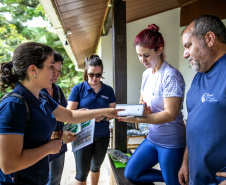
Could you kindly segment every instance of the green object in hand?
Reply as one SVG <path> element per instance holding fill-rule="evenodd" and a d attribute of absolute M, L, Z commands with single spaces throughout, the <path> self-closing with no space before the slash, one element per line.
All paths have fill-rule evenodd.
<path fill-rule="evenodd" d="M 70 123 L 66 124 L 63 128 L 64 131 L 70 131 L 76 134 L 80 133 L 82 129 L 82 127 L 80 123 L 78 124 L 68 124 Z"/>

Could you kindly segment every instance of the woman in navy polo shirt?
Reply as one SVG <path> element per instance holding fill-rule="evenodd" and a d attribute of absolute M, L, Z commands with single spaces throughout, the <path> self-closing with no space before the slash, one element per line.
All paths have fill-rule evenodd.
<path fill-rule="evenodd" d="M 42 89 L 42 91 L 49 94 L 53 99 L 55 101 L 60 105 L 64 107 L 68 106 L 67 105 L 67 101 L 61 88 L 57 85 L 56 84 L 60 76 L 64 59 L 58 52 L 54 51 L 54 61 L 55 61 L 52 79 L 52 85 L 46 89 Z M 63 142 L 60 152 L 49 156 L 50 166 L 49 177 L 49 181 L 48 185 L 60 185 L 63 170 L 64 166 L 65 157 L 65 153 L 67 150 L 67 144 Z M 57 125 L 53 133 L 51 138 L 54 138 L 55 135 L 59 133 L 59 131 L 62 132 L 63 130 L 64 123 L 62 122 L 57 121 Z"/>
<path fill-rule="evenodd" d="M 82 109 L 80 108 L 95 109 L 102 108 L 115 107 L 116 101 L 113 89 L 109 86 L 105 84 L 100 81 L 103 71 L 103 67 L 102 60 L 96 55 L 91 55 L 86 63 L 84 74 L 84 82 L 74 86 L 71 92 L 68 100 L 68 104 L 67 108 L 71 110 Z M 76 170 L 75 185 L 85 185 L 86 181 L 89 171 L 91 171 L 91 184 L 96 185 L 98 184 L 100 172 L 100 167 L 104 159 L 107 149 L 109 142 L 110 135 L 109 126 L 109 120 L 113 118 L 108 118 L 103 115 L 96 117 L 95 121 L 94 141 L 92 144 L 85 147 L 75 152 L 74 153 L 76 164 Z"/>
<path fill-rule="evenodd" d="M 111 108 L 103 109 L 72 111 L 65 108 L 59 105 L 48 95 L 49 102 L 48 104 L 45 98 L 40 92 L 41 89 L 50 87 L 52 83 L 51 79 L 54 67 L 53 49 L 48 46 L 33 42 L 28 42 L 20 45 L 16 48 L 11 62 L 2 63 L 0 72 L 1 78 L 1 90 L 5 90 L 5 88 L 10 87 L 14 88 L 13 92 L 22 95 L 28 104 L 31 116 L 29 123 L 26 126 L 26 108 L 19 98 L 15 97 L 9 97 L 3 100 L 0 105 L 0 168 L 0 184 L 14 184 L 12 173 L 16 172 L 14 180 L 15 180 L 17 184 L 30 185 L 44 185 L 48 182 L 49 166 L 49 162 L 48 155 L 58 153 L 61 147 L 62 141 L 61 139 L 50 140 L 51 135 L 56 126 L 56 120 L 61 122 L 78 123 L 89 120 L 101 115 L 111 117 L 115 117 L 118 110 Z M 66 143 L 75 139 L 75 136 L 70 132 L 64 132 L 62 138 Z"/>

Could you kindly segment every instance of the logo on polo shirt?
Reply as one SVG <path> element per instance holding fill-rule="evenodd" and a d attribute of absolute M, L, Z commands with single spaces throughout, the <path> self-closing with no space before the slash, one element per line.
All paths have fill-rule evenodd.
<path fill-rule="evenodd" d="M 204 93 L 201 99 L 202 102 L 216 102 L 217 100 L 213 97 L 213 93 L 212 95 L 208 93 Z"/>
<path fill-rule="evenodd" d="M 101 94 L 101 98 L 105 99 L 109 99 L 109 97 L 102 95 Z"/>
<path fill-rule="evenodd" d="M 53 113 L 51 114 L 52 118 L 56 118 L 55 117 Z"/>

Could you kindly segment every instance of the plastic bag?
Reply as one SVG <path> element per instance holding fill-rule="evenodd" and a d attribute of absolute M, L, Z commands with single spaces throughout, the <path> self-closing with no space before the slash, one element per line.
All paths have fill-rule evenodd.
<path fill-rule="evenodd" d="M 109 150 L 109 154 L 112 154 L 110 155 L 112 160 L 114 161 L 118 161 L 125 164 L 126 162 L 127 164 L 127 160 L 128 161 L 130 157 L 128 156 L 124 153 L 118 150 Z"/>

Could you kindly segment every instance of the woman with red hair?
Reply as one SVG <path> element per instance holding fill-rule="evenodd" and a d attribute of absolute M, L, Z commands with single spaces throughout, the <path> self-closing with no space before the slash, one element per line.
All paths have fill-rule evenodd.
<path fill-rule="evenodd" d="M 125 169 L 125 177 L 129 180 L 134 182 L 147 183 L 159 181 L 163 181 L 168 185 L 179 185 L 178 174 L 182 161 L 184 150 L 186 144 L 185 137 L 185 125 L 183 121 L 182 108 L 185 85 L 184 80 L 180 72 L 165 61 L 163 51 L 165 43 L 161 33 L 156 25 L 152 24 L 138 34 L 135 39 L 134 45 L 140 61 L 147 69 L 143 73 L 140 95 L 140 103 L 146 103 L 148 107 L 148 114 L 144 117 L 140 118 L 136 117 L 120 117 L 121 121 L 135 123 L 149 123 L 149 133 L 147 137 L 132 155 Z M 161 170 L 151 169 L 159 162 Z"/>

